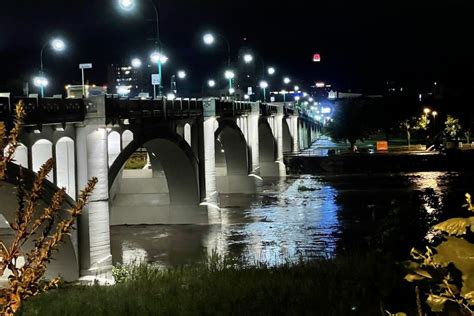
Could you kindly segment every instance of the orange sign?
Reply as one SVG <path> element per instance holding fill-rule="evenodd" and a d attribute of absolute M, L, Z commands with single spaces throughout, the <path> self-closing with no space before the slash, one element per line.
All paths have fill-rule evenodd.
<path fill-rule="evenodd" d="M 376 143 L 376 147 L 377 151 L 388 151 L 388 142 L 386 141 L 377 141 Z"/>

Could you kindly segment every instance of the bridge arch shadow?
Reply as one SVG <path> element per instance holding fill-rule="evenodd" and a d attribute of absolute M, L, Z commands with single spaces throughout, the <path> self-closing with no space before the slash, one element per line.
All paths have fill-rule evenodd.
<path fill-rule="evenodd" d="M 286 153 L 292 152 L 293 144 L 293 138 L 291 134 L 287 119 L 288 118 L 283 117 L 282 127 L 283 147 L 283 152 Z"/>
<path fill-rule="evenodd" d="M 279 166 L 276 162 L 276 156 L 277 150 L 275 138 L 269 123 L 264 117 L 259 120 L 258 132 L 259 136 L 259 154 L 260 174 L 262 177 L 266 177 L 279 176 Z"/>
<path fill-rule="evenodd" d="M 109 171 L 109 184 L 111 211 L 111 225 L 126 224 L 188 223 L 199 221 L 197 217 L 204 215 L 195 209 L 200 204 L 199 171 L 198 162 L 187 142 L 179 135 L 167 130 L 162 130 L 152 133 L 143 133 L 146 137 L 135 136 L 116 158 Z M 146 162 L 143 166 L 136 161 Z M 125 168 L 127 161 L 130 165 Z M 138 167 L 132 165 L 138 163 Z"/>
<path fill-rule="evenodd" d="M 249 177 L 249 151 L 247 142 L 241 130 L 235 121 L 226 119 L 219 121 L 215 134 L 215 151 L 217 188 L 220 193 L 251 193 L 255 192 L 255 181 L 253 177 Z"/>

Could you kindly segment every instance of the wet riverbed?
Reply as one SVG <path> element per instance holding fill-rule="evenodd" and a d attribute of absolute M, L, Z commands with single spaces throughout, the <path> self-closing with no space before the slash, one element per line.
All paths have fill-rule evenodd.
<path fill-rule="evenodd" d="M 412 245 L 422 240 L 430 225 L 461 209 L 465 192 L 474 192 L 474 173 L 419 172 L 399 174 L 359 174 L 331 176 L 304 176 L 297 178 L 275 179 L 266 180 L 260 185 L 256 194 L 228 194 L 220 196 L 220 211 L 221 225 L 150 225 L 116 226 L 111 227 L 113 261 L 126 263 L 143 261 L 166 265 L 179 265 L 201 260 L 214 251 L 222 255 L 230 255 L 248 263 L 263 262 L 270 264 L 278 264 L 291 260 L 331 257 L 346 252 L 374 250 L 401 255 Z"/>

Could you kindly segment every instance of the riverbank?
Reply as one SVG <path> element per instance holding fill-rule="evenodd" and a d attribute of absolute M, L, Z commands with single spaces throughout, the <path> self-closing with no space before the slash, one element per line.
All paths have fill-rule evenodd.
<path fill-rule="evenodd" d="M 389 261 L 369 255 L 365 255 L 290 264 L 272 268 L 260 265 L 243 266 L 231 260 L 215 258 L 206 263 L 163 269 L 149 265 L 142 265 L 128 270 L 128 276 L 115 286 L 65 286 L 41 295 L 27 302 L 19 315 L 194 315 L 370 315 L 381 315 L 381 309 L 404 311 L 408 312 L 410 308 L 411 285 L 402 280 L 403 274 L 398 266 Z"/>
<path fill-rule="evenodd" d="M 410 172 L 433 171 L 469 171 L 474 169 L 474 150 L 456 152 L 448 154 L 444 154 L 428 152 L 375 153 L 373 154 L 367 153 L 362 153 L 346 154 L 323 156 L 289 156 L 285 157 L 285 163 L 287 167 L 287 172 L 294 175 L 305 174 L 338 173 L 365 173 L 388 172 Z"/>

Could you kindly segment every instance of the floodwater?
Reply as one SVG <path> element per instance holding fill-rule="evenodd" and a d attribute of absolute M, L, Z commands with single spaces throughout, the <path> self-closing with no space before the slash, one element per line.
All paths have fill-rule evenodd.
<path fill-rule="evenodd" d="M 212 253 L 231 256 L 250 264 L 258 262 L 274 265 L 297 260 L 336 256 L 343 253 L 364 251 L 369 249 L 401 255 L 407 254 L 411 246 L 422 241 L 427 234 L 429 226 L 461 210 L 466 192 L 474 193 L 474 173 L 465 174 L 442 172 L 421 172 L 396 174 L 364 174 L 290 177 L 285 179 L 265 179 L 255 194 L 227 194 L 220 197 L 222 223 L 210 225 L 149 225 L 113 226 L 111 230 L 113 263 L 150 262 L 165 266 L 187 264 L 202 260 Z"/>

